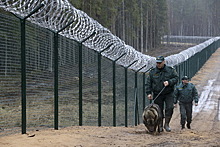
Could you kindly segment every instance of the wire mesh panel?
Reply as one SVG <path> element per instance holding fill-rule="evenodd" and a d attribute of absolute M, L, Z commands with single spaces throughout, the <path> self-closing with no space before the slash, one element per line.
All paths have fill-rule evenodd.
<path fill-rule="evenodd" d="M 20 44 L 19 21 L 15 17 L 8 15 L 8 16 L 1 14 L 0 15 L 0 136 L 3 135 L 20 130 L 21 120 L 20 122 L 21 116 L 21 90 L 20 88 L 21 78 L 20 69 L 21 71 L 20 64 Z"/>
<path fill-rule="evenodd" d="M 113 70 L 112 61 L 106 58 L 102 58 L 102 77 L 102 126 L 113 126 Z"/>
<path fill-rule="evenodd" d="M 131 70 L 128 70 L 128 125 L 134 125 L 135 123 L 135 118 L 134 120 L 135 116 L 135 72 Z"/>
<path fill-rule="evenodd" d="M 53 34 L 48 30 L 43 29 L 38 26 L 28 23 L 27 22 L 26 29 L 26 66 L 27 94 L 27 128 L 38 127 L 52 127 L 54 119 L 54 101 L 53 97 L 54 93 L 53 72 L 52 68 L 53 66 Z"/>
<path fill-rule="evenodd" d="M 137 88 L 138 92 L 137 90 L 138 105 L 138 111 L 139 123 L 142 123 L 142 119 L 143 107 L 143 97 L 144 99 L 143 94 L 143 77 L 142 73 L 137 73 Z"/>
<path fill-rule="evenodd" d="M 90 50 L 87 48 L 83 47 L 83 62 L 82 60 L 83 66 L 83 78 L 82 76 L 83 84 L 83 90 L 82 88 L 83 96 L 82 106 L 83 108 L 83 125 L 98 125 L 98 61 L 97 63 L 98 55 L 96 51 Z"/>
<path fill-rule="evenodd" d="M 143 97 L 145 100 L 144 108 L 142 106 L 143 109 L 147 106 L 150 104 L 150 100 L 148 98 L 146 93 L 146 89 L 145 86 L 141 88 L 145 89 L 144 90 L 143 92 L 145 92 L 145 97 Z M 145 73 L 144 75 L 145 77 L 145 79 L 144 86 L 146 82 L 148 77 L 148 73 Z M 144 94 L 143 93 L 143 95 L 144 95 Z"/>
<path fill-rule="evenodd" d="M 125 71 L 124 67 L 117 65 L 116 68 L 116 125 L 119 126 L 124 126 L 125 124 Z"/>
<path fill-rule="evenodd" d="M 59 126 L 61 127 L 65 126 L 78 125 L 79 123 L 79 105 L 78 107 L 79 101 L 79 71 L 78 67 L 79 63 L 78 52 L 79 47 L 77 42 L 74 41 L 61 36 L 59 36 L 59 68 L 58 66 L 59 72 L 59 122 Z"/>

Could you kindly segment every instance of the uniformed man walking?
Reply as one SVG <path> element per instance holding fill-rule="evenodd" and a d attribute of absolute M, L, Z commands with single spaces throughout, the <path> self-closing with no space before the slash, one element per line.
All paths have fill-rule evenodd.
<path fill-rule="evenodd" d="M 176 88 L 174 94 L 174 106 L 176 107 L 177 102 L 179 102 L 180 110 L 180 114 L 181 116 L 180 123 L 183 130 L 185 127 L 185 122 L 187 122 L 187 128 L 190 129 L 191 129 L 191 127 L 190 125 L 192 121 L 192 111 L 193 101 L 195 102 L 195 106 L 199 105 L 198 104 L 198 93 L 196 88 L 193 83 L 189 83 L 189 78 L 187 76 L 183 76 L 185 77 L 182 77 L 182 83 L 179 84 Z"/>
<path fill-rule="evenodd" d="M 165 118 L 165 120 L 164 129 L 169 132 L 171 131 L 171 127 L 170 129 L 169 124 L 173 114 L 174 103 L 174 99 L 173 95 L 174 89 L 175 84 L 178 82 L 178 75 L 176 71 L 173 67 L 168 66 L 165 64 L 165 60 L 163 56 L 159 56 L 157 57 L 156 58 L 156 67 L 149 71 L 148 76 L 146 82 L 146 92 L 148 99 L 152 100 L 153 99 L 154 99 L 154 103 L 159 105 L 160 108 L 162 113 L 162 118 L 166 117 Z M 163 118 L 162 121 L 160 125 L 160 130 L 162 133 L 163 129 Z M 165 104 L 165 115 L 164 112 L 164 102 Z"/>

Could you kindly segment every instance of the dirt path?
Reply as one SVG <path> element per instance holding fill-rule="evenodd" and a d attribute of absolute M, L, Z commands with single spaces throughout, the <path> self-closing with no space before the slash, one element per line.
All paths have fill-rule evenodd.
<path fill-rule="evenodd" d="M 77 126 L 56 130 L 51 129 L 32 132 L 31 131 L 29 136 L 33 135 L 31 138 L 26 135 L 16 134 L 0 138 L 0 146 L 3 147 L 72 147 L 105 147 L 109 146 L 118 147 L 137 147 L 135 146 L 146 147 L 162 146 L 171 147 L 189 147 L 193 146 L 202 147 L 220 147 L 220 121 L 218 101 L 220 97 L 220 49 L 218 49 L 198 73 L 197 75 L 193 77 L 191 82 L 195 84 L 199 92 L 200 96 L 199 106 L 195 107 L 194 108 L 192 126 L 191 130 L 187 129 L 181 130 L 179 120 L 180 122 L 179 108 L 175 108 L 174 115 L 171 122 L 172 132 L 163 132 L 159 135 L 154 136 L 146 133 L 145 128 L 142 124 L 138 126 L 134 127 L 93 127 L 85 126 L 81 127 Z"/>

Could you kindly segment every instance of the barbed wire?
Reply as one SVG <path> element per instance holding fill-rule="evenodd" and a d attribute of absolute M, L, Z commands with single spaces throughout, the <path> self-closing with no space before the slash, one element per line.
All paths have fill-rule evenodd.
<path fill-rule="evenodd" d="M 114 35 L 106 28 L 90 17 L 84 12 L 79 10 L 74 7 L 66 0 L 12 0 L 0 0 L 0 5 L 3 9 L 12 13 L 21 18 L 26 18 L 31 22 L 40 26 L 48 29 L 54 32 L 59 32 L 59 34 L 66 37 L 74 40 L 80 43 L 86 38 L 90 38 L 82 43 L 89 48 L 99 52 L 108 47 L 110 47 L 101 53 L 104 56 L 114 61 L 115 60 L 122 55 L 125 54 L 122 58 L 117 61 L 116 63 L 126 67 L 133 62 L 138 61 L 128 68 L 138 71 L 137 70 L 143 67 L 145 67 L 139 71 L 144 72 L 151 68 L 151 67 L 155 65 L 155 58 L 144 54 L 136 50 L 131 46 L 125 44 L 121 39 Z M 218 37 L 210 39 L 209 40 L 194 47 L 192 47 L 177 54 L 166 57 L 166 64 L 174 66 L 183 62 L 192 56 L 196 53 L 199 52 L 213 42 L 219 39 Z M 33 15 L 29 16 L 37 7 L 41 6 Z M 66 25 L 71 24 L 63 30 L 62 30 Z M 91 34 L 96 33 L 93 35 Z"/>

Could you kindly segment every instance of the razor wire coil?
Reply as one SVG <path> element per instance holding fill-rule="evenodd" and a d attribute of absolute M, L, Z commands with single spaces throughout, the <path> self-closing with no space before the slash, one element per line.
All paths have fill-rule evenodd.
<path fill-rule="evenodd" d="M 42 4 L 42 7 L 27 19 L 31 22 L 40 26 L 51 30 L 57 32 L 61 35 L 74 40 L 78 42 L 82 42 L 86 38 L 95 32 L 96 33 L 82 44 L 89 48 L 99 52 L 106 48 L 110 46 L 108 49 L 101 53 L 104 56 L 114 61 L 115 60 L 122 55 L 127 54 L 117 61 L 117 63 L 125 67 L 137 60 L 137 62 L 130 67 L 130 69 L 137 70 L 146 65 L 140 72 L 144 72 L 151 68 L 155 63 L 155 58 L 141 53 L 136 50 L 132 47 L 128 45 L 118 37 L 112 34 L 109 30 L 105 28 L 100 24 L 85 13 L 77 9 L 68 2 L 68 0 L 12 0 L 1 0 L 0 5 L 3 9 L 12 13 L 19 17 L 24 18 L 26 17 L 38 7 Z M 219 37 L 215 37 L 208 40 L 200 44 L 195 46 L 176 54 L 166 57 L 166 63 L 171 66 L 177 65 L 183 62 L 215 41 L 219 39 Z M 68 27 L 62 30 L 68 23 L 72 23 Z M 63 30 L 60 32 L 58 31 Z"/>

